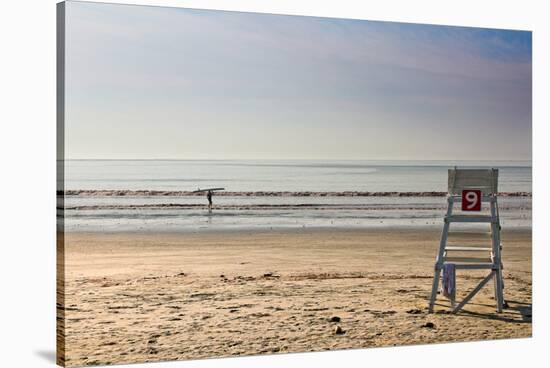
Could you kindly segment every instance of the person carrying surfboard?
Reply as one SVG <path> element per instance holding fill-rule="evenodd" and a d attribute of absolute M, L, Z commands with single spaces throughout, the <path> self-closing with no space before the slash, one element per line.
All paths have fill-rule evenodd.
<path fill-rule="evenodd" d="M 198 189 L 192 192 L 193 193 L 206 193 L 206 197 L 208 201 L 208 212 L 211 213 L 212 211 L 213 204 L 212 197 L 214 192 L 217 191 L 221 191 L 226 189 L 221 187 L 216 187 L 214 188 L 206 188 L 202 189 L 198 188 Z"/>
<path fill-rule="evenodd" d="M 212 210 L 212 192 L 213 191 L 209 190 L 207 192 L 206 198 L 207 196 L 208 204 L 208 209 L 210 213 Z"/>

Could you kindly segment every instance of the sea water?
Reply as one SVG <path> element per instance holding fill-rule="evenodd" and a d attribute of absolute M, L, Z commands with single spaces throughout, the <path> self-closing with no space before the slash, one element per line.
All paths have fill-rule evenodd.
<path fill-rule="evenodd" d="M 531 194 L 532 179 L 530 162 L 484 161 L 451 162 L 446 161 L 264 160 L 67 160 L 64 164 L 64 182 L 60 183 L 69 194 L 65 196 L 64 222 L 66 231 L 200 231 L 234 229 L 314 228 L 318 227 L 335 228 L 410 227 L 437 228 L 441 226 L 446 204 L 444 196 L 430 196 L 430 192 L 446 192 L 447 170 L 452 167 L 485 168 L 499 168 L 499 191 L 518 195 L 514 196 L 505 195 L 499 199 L 502 228 L 531 228 Z M 184 194 L 197 188 L 222 187 L 233 195 L 214 195 L 214 210 L 208 213 L 206 197 Z M 372 193 L 400 192 L 404 196 L 355 196 L 353 192 Z M 134 191 L 150 191 L 165 192 L 160 195 L 136 195 Z"/>

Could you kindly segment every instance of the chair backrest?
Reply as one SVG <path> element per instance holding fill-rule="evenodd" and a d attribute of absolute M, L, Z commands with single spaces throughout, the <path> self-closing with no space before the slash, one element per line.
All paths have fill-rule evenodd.
<path fill-rule="evenodd" d="M 448 193 L 451 195 L 461 195 L 464 189 L 477 189 L 481 190 L 482 194 L 486 196 L 491 195 L 496 195 L 498 192 L 498 169 L 459 169 L 456 168 L 448 170 Z"/>

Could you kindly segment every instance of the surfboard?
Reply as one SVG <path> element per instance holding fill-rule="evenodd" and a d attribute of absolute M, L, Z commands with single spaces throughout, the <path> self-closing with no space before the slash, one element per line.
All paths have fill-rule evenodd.
<path fill-rule="evenodd" d="M 195 193 L 201 192 L 214 191 L 225 190 L 225 188 L 218 187 L 216 188 L 212 188 L 200 189 L 200 188 L 192 192 Z"/>

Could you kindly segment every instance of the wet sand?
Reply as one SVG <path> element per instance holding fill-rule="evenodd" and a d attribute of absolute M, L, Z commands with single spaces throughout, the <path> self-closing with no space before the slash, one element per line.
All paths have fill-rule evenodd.
<path fill-rule="evenodd" d="M 426 313 L 433 274 L 433 266 L 440 235 L 439 231 L 399 230 L 302 230 L 257 232 L 167 233 L 121 233 L 115 234 L 69 233 L 65 235 L 65 287 L 64 306 L 58 306 L 58 315 L 65 322 L 65 365 L 73 366 L 203 358 L 225 356 L 295 352 L 524 337 L 531 337 L 531 233 L 527 231 L 503 231 L 505 296 L 510 307 L 500 314 L 496 314 L 492 284 L 487 286 L 457 315 L 448 314 L 448 302 L 440 297 L 434 314 Z M 475 286 L 484 272 L 457 272 L 458 299 Z M 479 236 L 465 233 L 454 236 L 454 241 L 463 245 L 481 244 Z"/>

